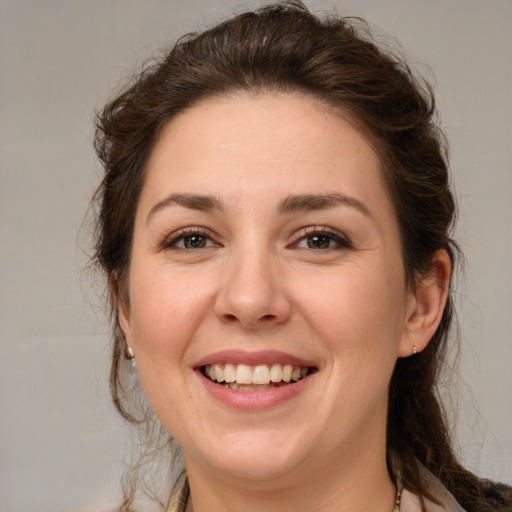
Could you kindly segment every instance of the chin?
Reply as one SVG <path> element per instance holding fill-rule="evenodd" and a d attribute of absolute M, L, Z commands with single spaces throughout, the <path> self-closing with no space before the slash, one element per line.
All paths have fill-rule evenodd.
<path fill-rule="evenodd" d="M 208 465 L 218 473 L 228 475 L 233 478 L 247 480 L 255 482 L 262 482 L 279 479 L 283 477 L 299 467 L 304 457 L 304 448 L 298 448 L 294 442 L 287 441 L 281 436 L 276 436 L 271 433 L 262 434 L 248 431 L 244 433 L 235 433 L 226 437 L 222 442 L 217 444 L 216 450 L 210 451 L 206 458 Z"/>

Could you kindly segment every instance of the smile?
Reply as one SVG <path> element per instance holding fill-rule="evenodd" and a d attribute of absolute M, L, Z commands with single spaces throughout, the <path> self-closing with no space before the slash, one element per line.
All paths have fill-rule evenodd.
<path fill-rule="evenodd" d="M 283 364 L 275 363 L 270 365 L 266 364 L 253 365 L 228 363 L 224 364 L 215 364 L 203 366 L 201 370 L 204 376 L 210 380 L 226 388 L 237 391 L 262 391 L 284 386 L 294 383 L 304 378 L 312 372 L 313 368 L 305 366 L 294 366 L 290 364 Z"/>

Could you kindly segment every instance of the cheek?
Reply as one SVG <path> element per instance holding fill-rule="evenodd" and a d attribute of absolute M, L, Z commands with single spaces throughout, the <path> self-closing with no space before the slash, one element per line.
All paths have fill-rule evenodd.
<path fill-rule="evenodd" d="M 334 360 L 333 364 L 344 364 L 345 358 L 337 359 L 335 355 L 351 356 L 365 361 L 370 352 L 387 352 L 391 358 L 395 358 L 403 326 L 405 295 L 401 277 L 394 275 L 387 278 L 377 271 L 372 273 L 357 272 L 357 269 L 352 268 L 335 273 L 322 280 L 317 280 L 310 276 L 302 280 L 302 285 L 296 289 L 297 303 L 302 314 Z"/>
<path fill-rule="evenodd" d="M 184 279 L 165 271 L 156 271 L 137 274 L 131 282 L 131 311 L 132 331 L 135 347 L 141 357 L 155 359 L 157 364 L 168 359 L 178 362 L 182 360 L 182 356 L 197 326 L 204 314 L 209 299 L 205 289 L 200 287 L 193 279 L 188 278 Z"/>
<path fill-rule="evenodd" d="M 394 326 L 399 330 L 403 309 L 405 304 L 403 290 L 388 280 L 378 279 L 371 275 L 358 275 L 354 274 L 341 276 L 332 275 L 330 279 L 324 279 L 322 285 L 315 281 L 307 283 L 297 291 L 297 302 L 301 303 L 303 309 L 309 312 L 308 316 L 312 319 L 316 319 L 318 326 L 335 330 L 337 328 L 346 333 L 356 333 L 362 330 L 374 330 L 386 332 Z"/>
<path fill-rule="evenodd" d="M 194 287 L 194 281 L 189 278 L 183 281 L 161 269 L 150 272 L 134 272 L 130 283 L 131 295 L 130 299 L 131 311 L 131 332 L 139 379 L 145 395 L 155 413 L 168 428 L 176 426 L 176 418 L 187 414 L 187 410 L 182 410 L 182 405 L 188 403 L 187 389 L 183 385 L 183 380 L 191 371 L 187 363 L 190 364 L 194 335 L 204 317 L 205 305 L 205 297 Z"/>

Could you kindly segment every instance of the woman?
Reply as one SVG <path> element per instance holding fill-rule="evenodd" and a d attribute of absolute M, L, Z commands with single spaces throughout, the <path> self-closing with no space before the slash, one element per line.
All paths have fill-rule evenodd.
<path fill-rule="evenodd" d="M 415 79 L 404 62 L 376 47 L 359 21 L 317 19 L 300 3 L 291 1 L 237 16 L 208 31 L 182 39 L 159 63 L 147 70 L 99 114 L 96 147 L 106 174 L 98 193 L 97 260 L 108 278 L 114 322 L 114 347 L 111 384 L 114 400 L 122 416 L 150 431 L 156 429 L 152 413 L 134 405 L 136 390 L 124 381 L 131 361 L 150 408 L 183 452 L 186 471 L 176 483 L 167 511 L 287 510 L 466 511 L 508 510 L 504 489 L 478 480 L 457 463 L 436 388 L 452 319 L 450 281 L 458 250 L 450 237 L 455 212 L 442 136 L 432 119 L 436 109 L 428 85 Z M 122 510 L 128 510 L 134 498 L 134 488 L 129 490 Z"/>

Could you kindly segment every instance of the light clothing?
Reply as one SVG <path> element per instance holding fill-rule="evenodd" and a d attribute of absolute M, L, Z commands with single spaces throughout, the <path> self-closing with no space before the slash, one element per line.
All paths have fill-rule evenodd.
<path fill-rule="evenodd" d="M 186 471 L 183 471 L 177 480 L 174 486 L 165 512 L 185 512 L 186 507 L 189 495 L 189 489 Z"/>
<path fill-rule="evenodd" d="M 466 512 L 457 502 L 451 494 L 432 473 L 420 465 L 420 470 L 426 487 L 429 491 L 431 495 L 435 496 L 441 504 L 436 504 L 426 499 L 424 499 L 427 512 Z M 404 488 L 402 494 L 400 512 L 421 512 L 420 500 L 416 494 Z"/>

